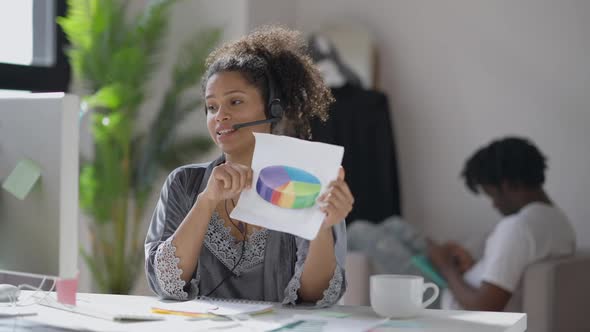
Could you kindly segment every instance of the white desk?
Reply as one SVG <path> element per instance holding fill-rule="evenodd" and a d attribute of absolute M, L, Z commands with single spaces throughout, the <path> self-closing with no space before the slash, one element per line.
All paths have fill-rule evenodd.
<path fill-rule="evenodd" d="M 317 310 L 294 308 L 287 308 L 277 305 L 273 313 L 255 316 L 247 321 L 243 321 L 241 326 L 234 322 L 190 321 L 178 316 L 166 315 L 166 321 L 126 323 L 120 323 L 76 314 L 48 307 L 36 305 L 27 309 L 33 309 L 39 314 L 35 316 L 0 319 L 0 331 L 31 331 L 31 325 L 34 331 L 60 331 L 65 330 L 114 331 L 200 331 L 213 328 L 217 331 L 260 331 L 271 327 L 273 323 L 289 321 L 296 314 L 318 314 Z M 423 316 L 408 320 L 396 320 L 388 322 L 390 326 L 373 329 L 373 331 L 409 331 L 413 332 L 426 331 L 440 332 L 463 331 L 492 332 L 524 332 L 526 328 L 526 315 L 517 313 L 476 312 L 435 310 L 425 310 Z M 79 301 L 90 301 L 94 303 L 123 305 L 147 310 L 160 301 L 154 297 L 95 294 L 78 294 Z M 336 306 L 326 310 L 353 314 L 348 317 L 363 320 L 375 320 L 377 317 L 369 307 Z M 40 328 L 38 324 L 48 325 L 53 327 Z"/>

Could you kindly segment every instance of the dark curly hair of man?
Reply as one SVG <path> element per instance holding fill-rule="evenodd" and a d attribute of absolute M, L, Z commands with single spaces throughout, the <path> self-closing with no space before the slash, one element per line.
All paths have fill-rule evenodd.
<path fill-rule="evenodd" d="M 519 185 L 529 189 L 536 189 L 541 187 L 545 181 L 546 157 L 528 140 L 524 138 L 514 137 L 506 137 L 492 142 L 487 146 L 480 149 L 473 154 L 466 162 L 463 170 L 461 174 L 465 181 L 467 188 L 474 193 L 478 194 L 478 186 L 485 185 L 491 185 L 496 187 L 500 187 L 504 181 L 512 185 Z"/>
<path fill-rule="evenodd" d="M 321 75 L 308 54 L 305 40 L 299 32 L 276 26 L 264 26 L 235 41 L 226 43 L 212 52 L 206 60 L 206 71 L 202 81 L 202 91 L 204 92 L 208 79 L 213 75 L 220 72 L 240 72 L 246 80 L 260 91 L 266 105 L 269 99 L 269 84 L 266 75 L 271 75 L 276 91 L 279 95 L 285 112 L 282 121 L 272 128 L 273 133 L 281 134 L 306 139 L 311 139 L 310 119 L 318 118 L 324 121 L 328 118 L 328 108 L 334 100 L 330 90 L 325 84 Z"/>

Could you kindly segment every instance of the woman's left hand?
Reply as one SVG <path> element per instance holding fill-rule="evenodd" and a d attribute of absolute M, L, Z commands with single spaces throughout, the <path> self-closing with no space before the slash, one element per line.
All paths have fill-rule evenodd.
<path fill-rule="evenodd" d="M 326 214 L 322 227 L 324 228 L 328 228 L 343 221 L 351 211 L 354 203 L 354 198 L 347 184 L 344 179 L 345 175 L 344 169 L 340 167 L 338 178 L 330 183 L 327 189 L 318 199 L 320 206 L 320 210 Z"/>

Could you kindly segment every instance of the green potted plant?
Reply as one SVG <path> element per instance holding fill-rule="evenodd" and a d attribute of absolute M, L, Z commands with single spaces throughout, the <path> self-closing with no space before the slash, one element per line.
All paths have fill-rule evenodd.
<path fill-rule="evenodd" d="M 156 71 L 163 39 L 168 25 L 169 10 L 175 1 L 160 1 L 149 5 L 143 14 L 129 18 L 126 0 L 69 0 L 66 16 L 57 19 L 71 43 L 67 52 L 74 74 L 88 93 L 83 99 L 91 117 L 91 128 L 94 141 L 94 156 L 92 160 L 82 160 L 80 175 L 80 207 L 90 217 L 91 253 L 81 249 L 81 254 L 101 292 L 125 294 L 130 292 L 141 270 L 143 258 L 143 235 L 140 227 L 146 219 L 146 207 L 159 173 L 189 161 L 187 159 L 209 148 L 209 139 L 201 136 L 179 139 L 176 134 L 177 127 L 189 113 L 199 108 L 202 101 L 185 93 L 197 84 L 204 71 L 204 62 L 207 55 L 220 38 L 220 29 L 209 29 L 199 32 L 180 49 L 176 63 L 171 74 L 171 83 L 165 93 L 155 118 L 146 132 L 139 132 L 135 125 L 142 112 L 144 103 L 151 94 L 145 90 L 152 73 Z"/>

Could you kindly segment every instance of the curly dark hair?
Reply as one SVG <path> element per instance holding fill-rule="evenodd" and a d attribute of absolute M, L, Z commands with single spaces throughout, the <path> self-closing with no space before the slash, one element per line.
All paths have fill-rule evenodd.
<path fill-rule="evenodd" d="M 524 138 L 514 137 L 506 137 L 501 139 L 493 141 L 489 145 L 478 150 L 466 161 L 464 168 L 461 174 L 468 189 L 474 193 L 478 194 L 478 186 L 483 185 L 492 185 L 497 187 L 501 186 L 502 182 L 507 182 L 511 184 L 520 185 L 530 189 L 536 189 L 542 186 L 545 180 L 546 158 L 530 141 Z"/>
<path fill-rule="evenodd" d="M 315 118 L 325 121 L 328 117 L 328 108 L 334 100 L 330 90 L 325 84 L 321 75 L 308 54 L 306 43 L 300 32 L 277 26 L 263 26 L 238 40 L 224 44 L 212 52 L 206 60 L 206 71 L 201 84 L 204 93 L 208 79 L 213 75 L 220 72 L 229 71 L 240 72 L 246 80 L 260 91 L 266 105 L 269 100 L 269 85 L 267 75 L 271 75 L 275 91 L 280 97 L 283 108 L 285 112 L 282 121 L 272 128 L 272 132 L 307 139 L 311 139 L 310 119 Z M 270 112 L 266 108 L 267 118 Z"/>

